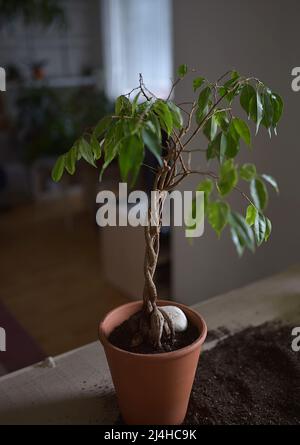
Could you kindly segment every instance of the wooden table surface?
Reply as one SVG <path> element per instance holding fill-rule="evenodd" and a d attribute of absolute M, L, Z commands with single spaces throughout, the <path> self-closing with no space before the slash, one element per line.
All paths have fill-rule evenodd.
<path fill-rule="evenodd" d="M 97 341 L 88 345 L 56 357 L 47 361 L 0 378 L 0 424 L 113 424 L 118 414 L 117 405 L 112 384 L 103 349 Z M 214 298 L 194 306 L 206 319 L 210 331 L 220 329 L 225 332 L 235 332 L 251 325 L 257 325 L 276 319 L 291 323 L 292 326 L 300 326 L 300 267 L 297 266 L 281 274 L 254 283 L 245 287 Z M 205 349 L 212 348 L 218 340 L 212 340 L 205 343 Z"/>

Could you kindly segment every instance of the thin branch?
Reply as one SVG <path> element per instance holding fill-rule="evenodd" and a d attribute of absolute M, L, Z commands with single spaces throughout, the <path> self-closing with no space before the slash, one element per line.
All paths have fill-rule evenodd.
<path fill-rule="evenodd" d="M 149 101 L 151 100 L 150 96 L 149 98 L 145 91 L 145 86 L 143 81 L 143 77 L 141 73 L 139 75 L 139 80 L 140 88 L 142 93 L 148 102 Z"/>
<path fill-rule="evenodd" d="M 175 88 L 182 79 L 180 78 L 177 79 L 177 80 L 172 83 L 172 85 L 171 89 L 167 98 L 167 100 L 169 100 Z"/>

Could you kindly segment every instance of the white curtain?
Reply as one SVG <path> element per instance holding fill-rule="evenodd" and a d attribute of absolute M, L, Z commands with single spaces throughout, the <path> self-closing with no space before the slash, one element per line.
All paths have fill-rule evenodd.
<path fill-rule="evenodd" d="M 102 0 L 103 11 L 104 55 L 105 80 L 106 94 L 113 99 L 121 94 L 126 94 L 138 85 L 139 73 L 142 73 L 146 86 L 158 96 L 163 98 L 167 96 L 170 89 L 173 70 L 172 39 L 172 0 Z"/>

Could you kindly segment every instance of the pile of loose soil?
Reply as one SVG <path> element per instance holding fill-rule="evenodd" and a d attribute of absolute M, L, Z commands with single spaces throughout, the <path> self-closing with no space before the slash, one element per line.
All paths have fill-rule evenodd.
<path fill-rule="evenodd" d="M 264 425 L 271 424 L 300 424 L 300 353 L 293 352 L 291 348 L 291 327 L 270 323 L 257 327 L 252 327 L 231 336 L 217 344 L 215 348 L 202 354 L 197 370 L 186 418 L 185 424 L 201 425 L 236 424 Z"/>
<path fill-rule="evenodd" d="M 133 334 L 137 331 L 139 312 L 129 319 L 125 321 L 119 326 L 113 330 L 108 339 L 115 346 L 121 349 L 131 352 L 145 354 L 163 353 L 180 349 L 193 343 L 199 336 L 199 332 L 198 328 L 189 322 L 187 330 L 183 332 L 179 332 L 175 333 L 174 341 L 171 345 L 168 340 L 163 338 L 162 341 L 164 348 L 160 350 L 154 349 L 152 346 L 143 344 L 135 347 L 130 346 Z"/>

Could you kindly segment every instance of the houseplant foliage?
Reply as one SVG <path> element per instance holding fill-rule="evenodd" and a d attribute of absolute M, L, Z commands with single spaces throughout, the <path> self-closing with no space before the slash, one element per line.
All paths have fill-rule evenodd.
<path fill-rule="evenodd" d="M 268 240 L 271 232 L 271 222 L 265 213 L 268 201 L 268 185 L 278 191 L 276 180 L 271 176 L 259 173 L 255 165 L 250 163 L 238 165 L 237 160 L 240 149 L 252 145 L 250 128 L 247 121 L 254 122 L 256 135 L 262 125 L 270 135 L 277 134 L 277 127 L 283 111 L 283 102 L 280 97 L 257 78 L 241 76 L 236 70 L 227 72 L 213 83 L 202 77 L 185 65 L 178 67 L 178 79 L 173 83 L 168 99 L 160 99 L 148 90 L 141 75 L 138 86 L 128 94 L 118 97 L 115 104 L 115 113 L 105 117 L 90 131 L 77 140 L 69 151 L 58 159 L 53 170 L 53 180 L 59 181 L 65 169 L 70 175 L 74 174 L 77 161 L 83 159 L 96 168 L 99 158 L 104 157 L 100 169 L 100 179 L 113 160 L 118 160 L 122 180 L 134 184 L 144 163 L 145 151 L 149 150 L 157 160 L 154 176 L 153 191 L 170 192 L 190 175 L 199 175 L 200 180 L 197 189 L 205 194 L 205 214 L 209 223 L 218 235 L 228 226 L 239 256 L 247 249 L 254 252 L 256 247 Z M 143 308 L 137 330 L 132 339 L 132 344 L 149 343 L 158 350 L 164 347 L 164 339 L 172 340 L 174 333 L 172 321 L 157 305 L 158 297 L 154 278 L 159 252 L 160 224 L 153 226 L 149 223 L 145 230 L 146 247 L 144 269 L 145 281 L 143 297 Z M 191 102 L 177 104 L 171 99 L 175 88 L 185 79 L 191 78 L 195 99 Z M 234 192 L 240 193 L 245 199 L 245 212 L 241 214 L 231 209 L 227 198 Z M 192 152 L 203 152 L 201 169 L 193 169 L 191 162 Z M 238 103 L 246 119 L 235 116 L 234 105 Z M 208 141 L 205 147 L 198 147 L 201 132 Z M 212 171 L 210 163 L 215 160 L 216 170 Z M 160 203 L 160 210 L 163 205 L 163 198 Z"/>

